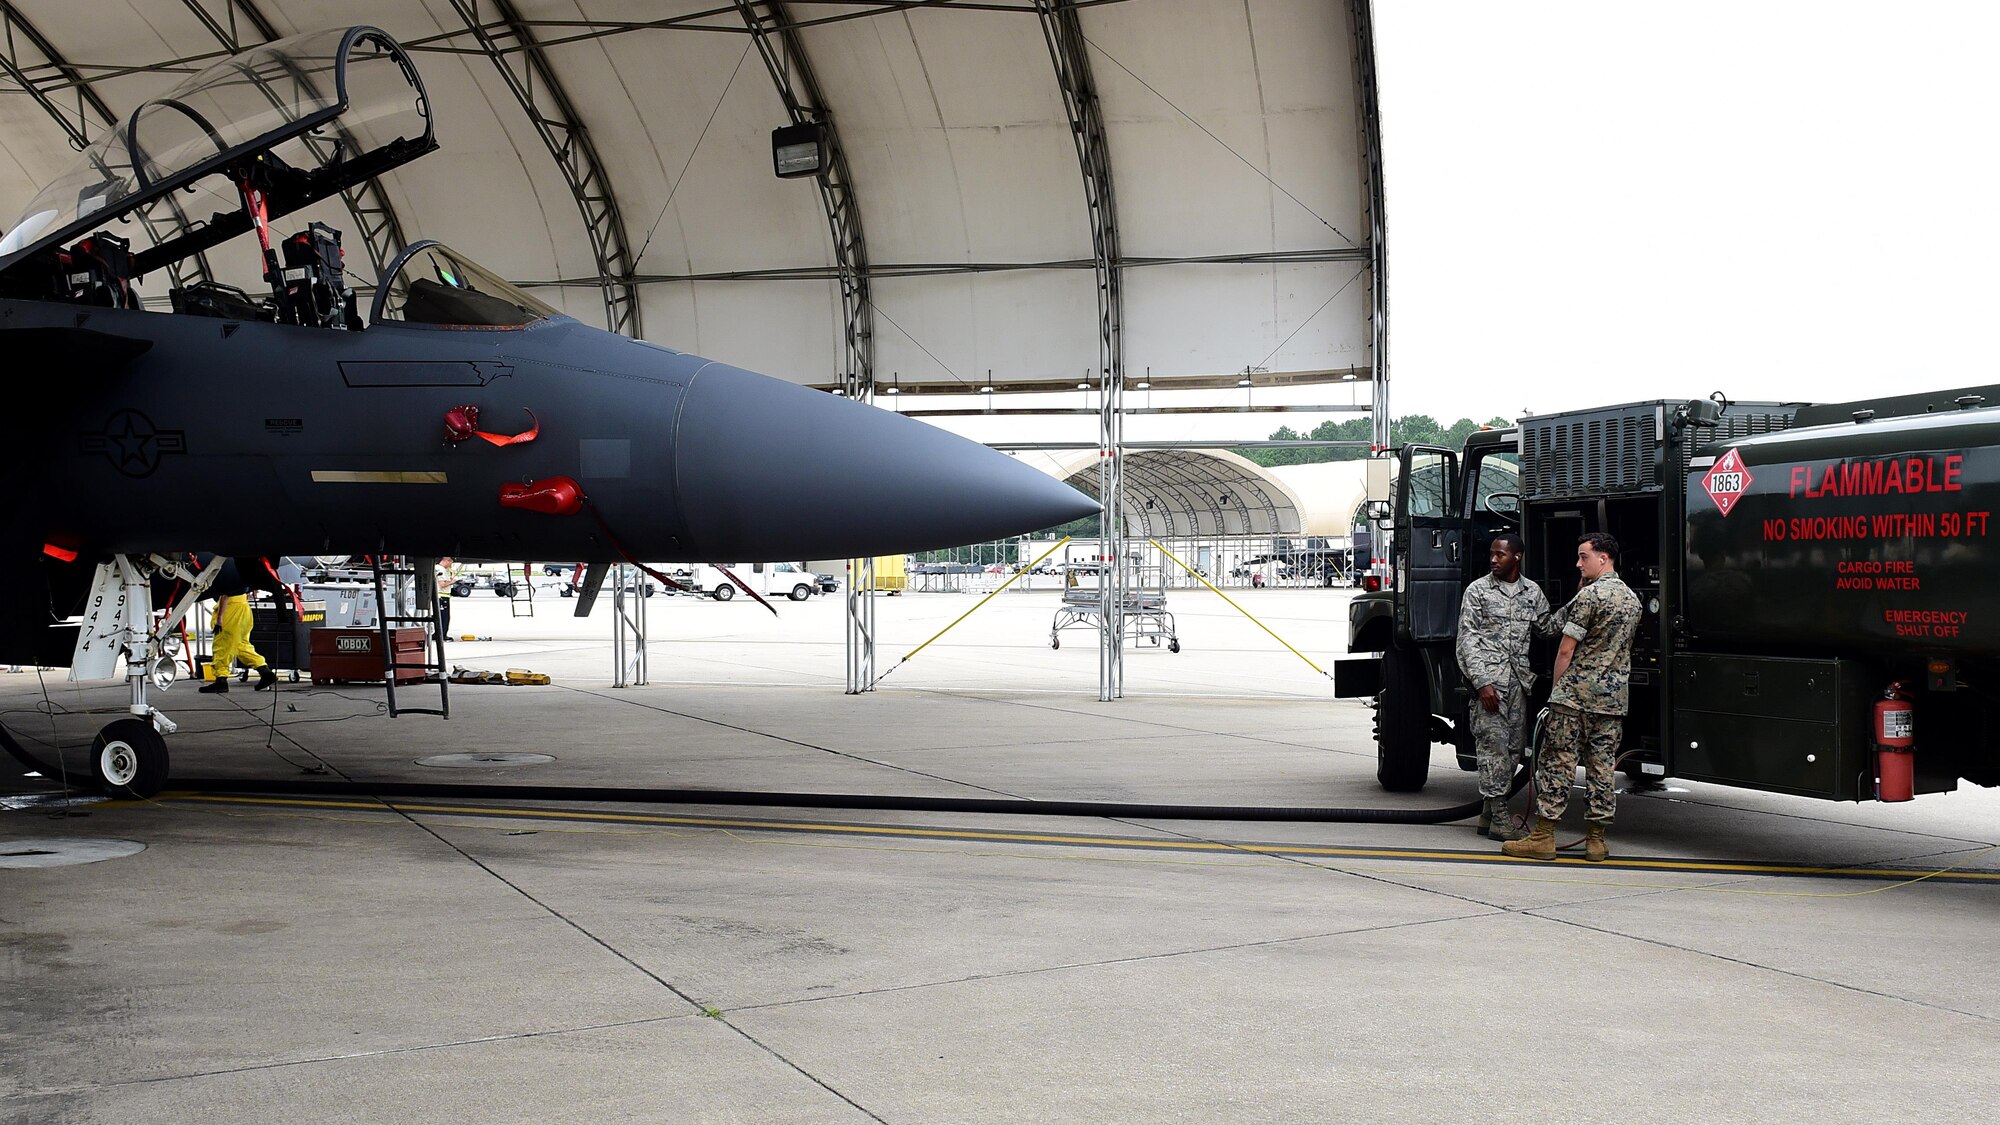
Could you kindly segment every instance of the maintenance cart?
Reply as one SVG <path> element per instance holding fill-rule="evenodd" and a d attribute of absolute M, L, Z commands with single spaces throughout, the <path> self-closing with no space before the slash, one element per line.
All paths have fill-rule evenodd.
<path fill-rule="evenodd" d="M 1156 647 L 1164 642 L 1169 651 L 1177 654 L 1181 649 L 1173 614 L 1167 609 L 1164 566 L 1129 565 L 1129 578 L 1121 599 L 1124 635 L 1132 641 L 1148 641 Z M 1060 649 L 1060 632 L 1077 627 L 1101 634 L 1104 605 L 1101 588 L 1105 569 L 1095 563 L 1066 567 L 1062 603 L 1055 613 L 1050 634 L 1051 649 Z"/>

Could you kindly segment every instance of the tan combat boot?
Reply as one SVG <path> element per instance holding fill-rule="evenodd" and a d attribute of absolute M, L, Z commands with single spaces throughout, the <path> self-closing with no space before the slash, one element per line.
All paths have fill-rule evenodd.
<path fill-rule="evenodd" d="M 1534 831 L 1524 838 L 1503 843 L 1501 851 L 1508 856 L 1541 860 L 1556 859 L 1557 851 L 1554 835 L 1556 822 L 1537 816 Z"/>
<path fill-rule="evenodd" d="M 1585 859 L 1589 862 L 1601 862 L 1607 860 L 1610 855 L 1605 840 L 1607 826 L 1600 823 L 1592 823 L 1587 826 L 1585 841 Z"/>

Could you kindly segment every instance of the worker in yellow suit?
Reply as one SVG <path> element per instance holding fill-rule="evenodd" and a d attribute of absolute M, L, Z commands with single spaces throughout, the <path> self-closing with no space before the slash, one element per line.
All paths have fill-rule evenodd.
<path fill-rule="evenodd" d="M 275 684 L 277 677 L 263 656 L 251 645 L 252 615 L 246 596 L 240 594 L 219 599 L 214 613 L 213 628 L 214 638 L 212 664 L 214 679 L 197 690 L 203 693 L 222 693 L 228 690 L 230 677 L 238 661 L 258 671 L 259 679 L 253 690 L 267 690 Z"/>

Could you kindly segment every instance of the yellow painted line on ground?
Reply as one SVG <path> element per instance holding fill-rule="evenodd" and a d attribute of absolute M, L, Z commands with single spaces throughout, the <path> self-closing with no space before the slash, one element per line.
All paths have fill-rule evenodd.
<path fill-rule="evenodd" d="M 606 823 L 803 832 L 880 837 L 1042 844 L 1181 852 L 1266 853 L 1294 856 L 1487 864 L 1534 868 L 1551 866 L 1611 870 L 1808 877 L 1849 877 L 1900 879 L 1927 873 L 1923 869 L 1772 864 L 1644 858 L 1612 859 L 1592 865 L 1580 857 L 1561 857 L 1553 861 L 1522 860 L 1492 852 L 1251 842 L 1224 842 L 1073 834 L 1016 832 L 804 821 L 583 811 L 409 802 L 264 797 L 185 793 L 162 794 L 160 800 L 276 807 L 330 809 Z M 1936 876 L 1956 882 L 2000 882 L 2000 871 L 1953 871 Z"/>

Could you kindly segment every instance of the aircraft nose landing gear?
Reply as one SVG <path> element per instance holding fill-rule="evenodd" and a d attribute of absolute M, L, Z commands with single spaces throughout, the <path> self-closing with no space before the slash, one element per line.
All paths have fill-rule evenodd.
<path fill-rule="evenodd" d="M 167 639 L 214 580 L 226 559 L 218 555 L 196 575 L 174 560 L 159 556 L 120 555 L 100 565 L 72 664 L 71 679 L 112 679 L 122 656 L 130 695 L 130 716 L 109 723 L 92 739 L 91 770 L 98 788 L 113 796 L 147 798 L 159 793 L 168 778 L 169 760 L 165 737 L 178 729 L 176 724 L 147 701 L 148 688 L 168 689 L 178 674 L 173 662 L 180 647 Z M 151 576 L 156 572 L 171 573 L 188 583 L 189 590 L 156 628 L 153 623 Z"/>
<path fill-rule="evenodd" d="M 165 740 L 148 719 L 124 718 L 106 725 L 93 739 L 91 760 L 94 778 L 99 788 L 112 796 L 145 798 L 157 794 L 164 786 L 168 774 L 169 758 Z"/>

